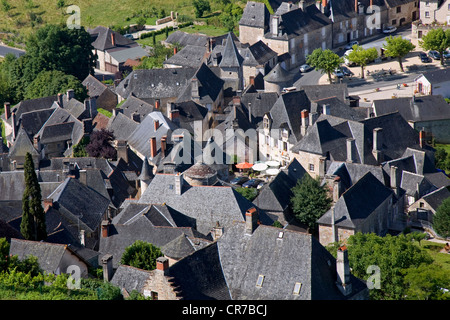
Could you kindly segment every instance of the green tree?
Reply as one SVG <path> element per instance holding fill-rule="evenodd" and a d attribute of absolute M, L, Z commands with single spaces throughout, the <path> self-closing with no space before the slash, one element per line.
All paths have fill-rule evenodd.
<path fill-rule="evenodd" d="M 378 57 L 378 53 L 376 49 L 377 48 L 371 48 L 365 49 L 360 46 L 357 45 L 353 46 L 353 50 L 348 56 L 348 60 L 349 60 L 361 66 L 361 78 L 364 78 L 364 69 L 367 65 Z"/>
<path fill-rule="evenodd" d="M 24 99 L 33 99 L 37 98 L 50 96 L 65 92 L 69 89 L 73 89 L 75 94 L 76 99 L 82 102 L 88 97 L 86 88 L 82 85 L 81 81 L 74 76 L 65 74 L 61 71 L 53 70 L 55 71 L 43 71 L 37 75 L 37 76 L 30 84 L 26 89 L 24 95 Z"/>
<path fill-rule="evenodd" d="M 121 258 L 121 264 L 127 265 L 146 270 L 154 270 L 156 267 L 156 259 L 159 257 L 163 256 L 163 255 L 160 249 L 152 244 L 141 240 L 137 240 L 130 246 L 126 248 Z"/>
<path fill-rule="evenodd" d="M 446 152 L 447 151 L 443 148 L 436 147 L 435 158 L 435 167 L 444 170 L 450 170 L 450 154 Z"/>
<path fill-rule="evenodd" d="M 31 154 L 28 152 L 26 153 L 24 166 L 25 188 L 22 200 L 22 219 L 20 227 L 21 232 L 25 239 L 38 241 L 47 239 L 45 213 L 41 203 L 42 199 L 40 186 L 36 174 Z"/>
<path fill-rule="evenodd" d="M 436 29 L 432 29 L 428 31 L 426 35 L 423 36 L 421 40 L 419 40 L 419 45 L 425 50 L 435 50 L 440 53 L 440 57 L 441 65 L 444 65 L 444 58 L 443 53 L 450 45 L 450 30 L 444 31 L 441 27 Z"/>
<path fill-rule="evenodd" d="M 435 264 L 423 264 L 418 267 L 409 268 L 403 271 L 404 276 L 405 296 L 405 300 L 450 300 L 450 292 L 443 290 L 443 288 L 450 289 L 450 273 L 439 265 Z"/>
<path fill-rule="evenodd" d="M 253 201 L 256 197 L 258 193 L 257 189 L 255 188 L 249 188 L 239 187 L 235 189 L 235 190 L 248 200 L 251 201 Z"/>
<path fill-rule="evenodd" d="M 202 17 L 205 12 L 209 12 L 211 9 L 210 4 L 208 0 L 193 0 L 192 4 L 193 4 L 194 7 L 195 17 L 198 18 Z"/>
<path fill-rule="evenodd" d="M 359 232 L 354 235 L 350 236 L 347 243 L 348 249 L 350 267 L 354 276 L 366 280 L 374 274 L 368 272 L 369 265 L 379 267 L 380 287 L 370 291 L 370 295 L 371 299 L 380 300 L 396 300 L 403 299 L 405 293 L 404 278 L 404 270 L 410 268 L 416 268 L 423 264 L 430 265 L 433 261 L 430 255 L 416 244 L 413 235 L 407 235 L 401 234 L 397 236 L 386 235 L 385 237 L 378 236 L 373 233 L 365 234 Z"/>
<path fill-rule="evenodd" d="M 405 56 L 410 52 L 414 50 L 415 46 L 408 39 L 404 39 L 400 36 L 394 37 L 390 36 L 386 38 L 385 37 L 386 43 L 384 46 L 386 56 L 392 57 L 397 59 L 402 73 L 404 70 L 402 61 Z"/>
<path fill-rule="evenodd" d="M 81 140 L 77 145 L 73 146 L 73 157 L 88 157 L 88 154 L 86 150 L 86 146 L 89 144 L 90 140 L 89 136 L 86 136 L 81 139 Z"/>
<path fill-rule="evenodd" d="M 450 237 L 450 198 L 447 198 L 442 201 L 441 205 L 437 208 L 436 212 L 433 218 L 433 228 L 440 236 L 445 237 Z"/>
<path fill-rule="evenodd" d="M 314 179 L 306 173 L 303 178 L 298 180 L 296 186 L 292 188 L 293 195 L 291 199 L 292 209 L 297 220 L 308 226 L 309 229 L 315 229 L 317 225 L 316 222 L 326 211 L 330 209 L 332 200 L 328 196 L 325 187 L 320 185 L 320 181 L 318 179 Z"/>
<path fill-rule="evenodd" d="M 329 49 L 323 50 L 321 48 L 317 48 L 310 54 L 312 55 L 307 56 L 306 63 L 318 70 L 328 75 L 328 79 L 331 84 L 332 82 L 331 75 L 333 71 L 341 65 L 345 60 Z"/>

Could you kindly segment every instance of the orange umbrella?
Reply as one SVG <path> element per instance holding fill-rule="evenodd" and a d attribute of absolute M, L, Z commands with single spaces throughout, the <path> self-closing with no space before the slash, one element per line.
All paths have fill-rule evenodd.
<path fill-rule="evenodd" d="M 248 169 L 252 168 L 253 164 L 246 162 L 241 162 L 243 163 L 238 163 L 236 166 L 236 168 L 241 169 Z"/>

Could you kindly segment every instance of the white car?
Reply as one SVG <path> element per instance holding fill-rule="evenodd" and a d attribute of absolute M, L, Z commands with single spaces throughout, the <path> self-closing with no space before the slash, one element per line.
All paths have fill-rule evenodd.
<path fill-rule="evenodd" d="M 397 28 L 393 26 L 389 26 L 383 29 L 383 33 L 387 34 L 395 32 L 397 29 Z"/>
<path fill-rule="evenodd" d="M 307 64 L 303 64 L 305 65 L 300 66 L 300 72 L 305 73 L 303 72 L 307 72 L 313 69 L 312 67 Z"/>
<path fill-rule="evenodd" d="M 352 49 L 354 45 L 359 45 L 359 42 L 357 41 L 352 41 L 348 43 L 344 48 L 344 49 L 348 50 Z"/>

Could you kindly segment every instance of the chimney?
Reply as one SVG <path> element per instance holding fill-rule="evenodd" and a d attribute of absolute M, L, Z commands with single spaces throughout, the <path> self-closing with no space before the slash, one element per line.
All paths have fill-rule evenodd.
<path fill-rule="evenodd" d="M 108 220 L 103 220 L 101 224 L 102 239 L 103 238 L 107 238 L 109 235 L 110 221 Z"/>
<path fill-rule="evenodd" d="M 162 156 L 166 156 L 167 142 L 167 136 L 163 136 L 162 138 L 161 136 L 161 145 L 160 150 L 161 148 L 161 154 Z"/>
<path fill-rule="evenodd" d="M 273 36 L 277 36 L 279 32 L 279 21 L 280 17 L 274 15 L 272 18 L 272 34 Z"/>
<path fill-rule="evenodd" d="M 169 119 L 174 122 L 180 121 L 179 120 L 179 110 L 175 109 L 176 110 L 172 110 L 170 113 Z"/>
<path fill-rule="evenodd" d="M 305 10 L 305 0 L 300 0 L 299 4 L 299 8 L 303 10 Z"/>
<path fill-rule="evenodd" d="M 182 194 L 183 178 L 181 174 L 180 173 L 176 173 L 178 174 L 175 174 L 175 193 L 176 195 L 180 195 Z"/>
<path fill-rule="evenodd" d="M 87 185 L 87 172 L 84 168 L 84 170 L 79 170 L 79 179 L 80 183 L 81 183 L 85 185 Z"/>
<path fill-rule="evenodd" d="M 308 110 L 304 109 L 301 112 L 301 134 L 303 137 L 306 133 L 308 126 L 309 114 Z"/>
<path fill-rule="evenodd" d="M 319 160 L 319 173 L 318 173 L 320 178 L 323 178 L 325 176 L 326 168 L 326 157 L 320 157 Z"/>
<path fill-rule="evenodd" d="M 157 99 L 155 101 L 155 109 L 159 110 L 160 108 L 160 101 L 161 100 Z"/>
<path fill-rule="evenodd" d="M 358 13 L 358 8 L 359 4 L 358 0 L 355 0 L 354 3 L 355 9 L 354 7 L 355 13 Z"/>
<path fill-rule="evenodd" d="M 330 105 L 328 104 L 324 104 L 323 107 L 323 111 L 321 112 L 325 115 L 330 115 Z"/>
<path fill-rule="evenodd" d="M 170 115 L 171 111 L 176 107 L 173 105 L 176 105 L 172 102 L 167 102 L 166 113 L 167 117 L 170 118 Z"/>
<path fill-rule="evenodd" d="M 376 160 L 378 164 L 382 162 L 383 161 L 382 146 L 382 128 L 375 128 L 373 131 L 373 144 L 372 153 Z"/>
<path fill-rule="evenodd" d="M 8 120 L 11 115 L 10 103 L 9 102 L 5 102 L 4 104 L 5 114 L 5 120 Z"/>
<path fill-rule="evenodd" d="M 199 90 L 199 84 L 198 79 L 194 78 L 192 78 L 191 81 L 191 96 L 192 100 L 197 101 L 200 99 Z"/>
<path fill-rule="evenodd" d="M 157 131 L 160 125 L 159 124 L 159 120 L 155 119 L 154 122 L 154 131 Z"/>
<path fill-rule="evenodd" d="M 320 115 L 316 112 L 313 112 L 309 113 L 309 125 L 312 126 L 317 120 L 319 116 Z"/>
<path fill-rule="evenodd" d="M 85 230 L 80 230 L 79 236 L 80 244 L 83 246 L 85 246 Z"/>
<path fill-rule="evenodd" d="M 422 130 L 424 129 L 420 130 L 419 135 L 419 142 L 420 148 L 424 148 L 426 144 L 426 135 L 424 130 Z"/>
<path fill-rule="evenodd" d="M 337 279 L 336 283 L 339 289 L 345 296 L 349 295 L 352 291 L 352 286 L 350 282 L 350 269 L 349 265 L 348 252 L 346 246 L 341 246 L 337 251 L 336 267 L 337 275 Z"/>
<path fill-rule="evenodd" d="M 249 84 L 255 86 L 255 76 L 250 76 L 249 79 Z"/>
<path fill-rule="evenodd" d="M 328 0 L 322 0 L 322 8 L 325 8 L 328 4 Z"/>
<path fill-rule="evenodd" d="M 104 280 L 105 282 L 109 282 L 111 280 L 113 273 L 113 265 L 112 260 L 113 256 L 109 254 L 106 255 L 102 257 L 103 274 Z"/>
<path fill-rule="evenodd" d="M 117 157 L 118 159 L 121 158 L 127 163 L 128 163 L 128 153 L 127 142 L 124 140 L 118 140 L 117 143 Z"/>
<path fill-rule="evenodd" d="M 15 112 L 12 112 L 11 115 L 11 123 L 12 129 L 13 141 L 15 141 L 17 133 L 16 121 L 16 117 Z"/>
<path fill-rule="evenodd" d="M 53 208 L 53 199 L 51 198 L 46 198 L 48 199 L 44 199 L 43 202 L 44 211 L 47 212 L 52 206 Z"/>
<path fill-rule="evenodd" d="M 236 106 L 240 106 L 241 102 L 241 97 L 239 96 L 233 96 L 233 105 Z"/>
<path fill-rule="evenodd" d="M 358 3 L 358 14 L 360 15 L 364 14 L 364 5 L 359 2 Z"/>
<path fill-rule="evenodd" d="M 334 179 L 333 184 L 333 202 L 336 203 L 341 195 L 342 193 L 341 191 L 342 187 L 341 178 L 338 176 L 337 175 Z"/>
<path fill-rule="evenodd" d="M 92 118 L 87 118 L 89 119 L 83 119 L 82 121 L 84 133 L 86 135 L 90 135 L 92 133 L 93 129 L 93 123 Z"/>
<path fill-rule="evenodd" d="M 215 226 L 214 227 L 212 232 L 213 238 L 214 241 L 218 240 L 223 234 L 224 231 L 224 227 L 219 224 L 219 221 L 217 221 Z"/>
<path fill-rule="evenodd" d="M 177 53 L 177 49 L 176 45 L 173 49 L 173 55 L 176 55 Z"/>
<path fill-rule="evenodd" d="M 331 219 L 332 237 L 332 242 L 338 242 L 336 230 L 335 221 L 335 206 L 333 205 L 331 209 Z"/>
<path fill-rule="evenodd" d="M 111 42 L 112 46 L 115 46 L 116 45 L 116 41 L 114 40 L 116 40 L 116 36 L 114 31 L 112 32 L 111 33 Z"/>
<path fill-rule="evenodd" d="M 249 102 L 247 107 L 248 109 L 248 113 L 249 119 L 248 119 L 251 124 L 252 122 L 252 115 L 251 102 Z"/>
<path fill-rule="evenodd" d="M 68 102 L 69 100 L 74 98 L 75 96 L 74 90 L 72 89 L 68 89 L 66 93 Z"/>
<path fill-rule="evenodd" d="M 40 151 L 40 139 L 39 135 L 35 135 L 33 138 L 33 144 L 34 148 L 38 151 Z"/>
<path fill-rule="evenodd" d="M 156 138 L 157 137 L 151 137 L 150 140 L 150 154 L 151 158 L 152 158 L 156 157 L 157 153 Z"/>
<path fill-rule="evenodd" d="M 347 157 L 346 162 L 350 163 L 354 163 L 355 161 L 355 139 L 353 138 L 349 138 L 345 141 L 347 141 Z"/>
<path fill-rule="evenodd" d="M 57 96 L 58 103 L 61 108 L 63 107 L 63 100 L 64 96 L 63 93 L 58 93 Z"/>
<path fill-rule="evenodd" d="M 132 114 L 132 120 L 138 123 L 140 123 L 140 114 L 136 111 L 135 110 Z"/>
<path fill-rule="evenodd" d="M 391 166 L 390 169 L 390 180 L 391 190 L 392 188 L 395 193 L 397 197 L 398 196 L 398 192 L 397 179 L 397 169 L 399 169 L 395 166 Z"/>
<path fill-rule="evenodd" d="M 255 207 L 252 207 L 246 211 L 245 218 L 245 232 L 247 235 L 251 235 L 253 233 L 257 226 L 258 222 L 258 213 Z"/>
<path fill-rule="evenodd" d="M 167 275 L 168 273 L 169 266 L 169 262 L 168 258 L 164 257 L 158 257 L 156 260 L 156 271 L 162 273 L 163 275 Z"/>
<path fill-rule="evenodd" d="M 96 98 L 89 98 L 89 116 L 93 119 L 97 115 L 98 111 L 97 112 Z"/>

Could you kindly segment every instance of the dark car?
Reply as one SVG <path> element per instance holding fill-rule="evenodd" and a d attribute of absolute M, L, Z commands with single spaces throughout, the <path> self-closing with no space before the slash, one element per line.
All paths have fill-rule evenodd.
<path fill-rule="evenodd" d="M 427 56 L 428 55 L 422 52 L 419 55 L 420 58 L 422 63 L 426 63 L 431 62 L 431 58 Z"/>
<path fill-rule="evenodd" d="M 440 60 L 440 56 L 439 52 L 435 51 L 436 50 L 431 50 L 430 52 L 429 50 L 428 56 L 434 59 L 435 60 Z"/>
<path fill-rule="evenodd" d="M 247 188 L 253 187 L 257 187 L 260 182 L 263 182 L 259 179 L 251 179 L 249 180 L 243 184 L 242 183 L 242 187 Z"/>
<path fill-rule="evenodd" d="M 343 72 L 344 76 L 351 76 L 355 74 L 348 68 L 344 66 L 341 66 L 341 71 Z"/>
<path fill-rule="evenodd" d="M 233 185 L 241 185 L 249 180 L 249 178 L 244 176 L 239 176 L 241 177 L 236 177 L 229 182 Z"/>

